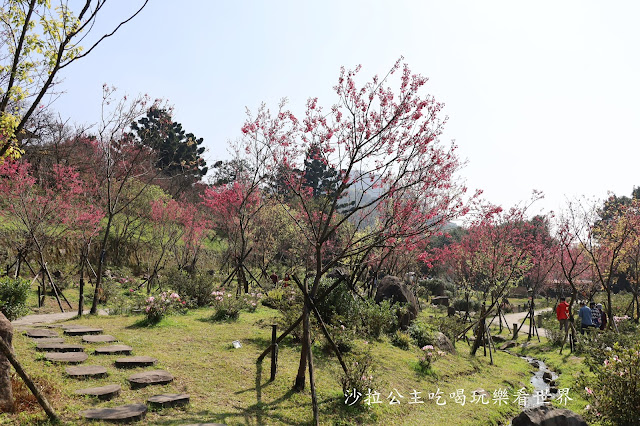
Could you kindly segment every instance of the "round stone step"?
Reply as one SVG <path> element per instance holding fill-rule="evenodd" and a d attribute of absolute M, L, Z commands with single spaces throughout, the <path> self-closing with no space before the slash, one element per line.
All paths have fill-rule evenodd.
<path fill-rule="evenodd" d="M 68 376 L 75 378 L 96 378 L 103 377 L 107 375 L 107 371 L 106 367 L 94 365 L 89 366 L 80 366 L 68 367 L 64 370 Z"/>
<path fill-rule="evenodd" d="M 117 341 L 117 340 L 114 336 L 108 335 L 84 335 L 82 338 L 83 342 L 90 343 L 109 343 Z"/>
<path fill-rule="evenodd" d="M 132 388 L 135 389 L 157 384 L 162 385 L 170 383 L 174 377 L 169 373 L 163 370 L 153 370 L 151 371 L 147 371 L 132 375 L 128 379 Z"/>
<path fill-rule="evenodd" d="M 94 420 L 125 422 L 131 422 L 141 420 L 144 418 L 147 411 L 147 406 L 144 404 L 128 404 L 130 405 L 119 406 L 111 408 L 92 409 L 79 412 L 85 419 Z"/>
<path fill-rule="evenodd" d="M 82 345 L 72 344 L 57 343 L 41 342 L 37 342 L 36 349 L 40 351 L 55 352 L 83 352 L 84 348 Z"/>
<path fill-rule="evenodd" d="M 31 329 L 25 331 L 25 335 L 32 338 L 37 339 L 53 337 L 58 337 L 58 333 L 54 330 L 48 329 Z"/>
<path fill-rule="evenodd" d="M 162 394 L 160 395 L 156 395 L 148 398 L 147 403 L 151 406 L 164 408 L 176 406 L 185 405 L 189 403 L 190 397 L 188 394 Z"/>
<path fill-rule="evenodd" d="M 152 357 L 146 356 L 132 356 L 130 357 L 119 358 L 115 360 L 115 366 L 118 368 L 130 368 L 151 366 L 156 364 L 157 359 Z"/>
<path fill-rule="evenodd" d="M 133 349 L 131 346 L 125 345 L 113 345 L 109 346 L 100 347 L 95 349 L 95 355 L 130 355 Z"/>
<path fill-rule="evenodd" d="M 86 353 L 82 352 L 55 352 L 51 353 L 47 353 L 45 356 L 45 359 L 52 362 L 61 363 L 67 363 L 71 364 L 84 362 L 88 357 Z"/>
<path fill-rule="evenodd" d="M 45 343 L 63 343 L 65 342 L 64 338 L 60 337 L 45 337 L 47 338 L 42 338 L 36 339 L 36 340 L 38 344 Z"/>
<path fill-rule="evenodd" d="M 121 385 L 114 384 L 98 387 L 89 388 L 77 390 L 74 392 L 79 395 L 86 395 L 96 397 L 101 400 L 109 400 L 119 395 L 121 390 Z"/>
<path fill-rule="evenodd" d="M 64 330 L 64 334 L 71 336 L 77 336 L 91 334 L 101 334 L 104 330 L 100 328 L 86 327 L 73 327 L 71 328 L 65 328 Z"/>

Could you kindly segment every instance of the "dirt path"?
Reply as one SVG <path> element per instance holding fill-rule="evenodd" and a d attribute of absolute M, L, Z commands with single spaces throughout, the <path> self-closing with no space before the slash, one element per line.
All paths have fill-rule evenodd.
<path fill-rule="evenodd" d="M 73 318 L 77 316 L 77 311 L 71 311 L 70 312 L 60 313 L 38 314 L 27 315 L 11 322 L 16 329 L 21 329 L 44 324 L 49 324 Z M 107 311 L 100 309 L 98 311 L 98 315 L 108 315 Z M 84 314 L 88 316 L 89 311 L 85 309 Z"/>
<path fill-rule="evenodd" d="M 516 313 L 506 314 L 505 313 L 505 317 L 510 327 L 516 322 L 519 326 L 527 315 L 528 311 Z M 542 308 L 544 309 L 535 310 L 534 313 L 536 316 L 542 313 L 552 311 L 552 307 Z M 520 330 L 521 334 L 523 331 L 528 334 L 528 326 L 529 322 L 525 323 Z M 538 328 L 538 332 L 540 336 L 546 336 L 546 330 L 542 328 Z M 493 322 L 497 324 L 497 319 Z"/>

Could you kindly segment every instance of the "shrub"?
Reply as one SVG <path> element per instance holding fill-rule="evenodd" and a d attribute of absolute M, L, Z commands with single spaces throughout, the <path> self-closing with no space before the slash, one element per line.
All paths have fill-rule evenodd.
<path fill-rule="evenodd" d="M 395 346 L 399 348 L 404 350 L 408 350 L 411 342 L 411 338 L 409 334 L 398 330 L 391 335 L 391 343 Z"/>
<path fill-rule="evenodd" d="M 354 389 L 364 395 L 366 394 L 368 390 L 376 388 L 373 368 L 373 360 L 370 351 L 367 350 L 366 352 L 354 354 L 348 354 L 344 359 L 348 370 L 348 374 L 342 373 L 340 381 L 345 395 L 352 393 Z"/>
<path fill-rule="evenodd" d="M 468 310 L 472 312 L 479 312 L 481 308 L 481 303 L 476 300 L 470 299 L 468 305 L 466 300 L 467 299 L 455 299 L 453 302 L 453 306 L 457 311 L 466 312 L 468 306 Z"/>
<path fill-rule="evenodd" d="M 351 314 L 360 319 L 359 330 L 362 335 L 371 338 L 378 339 L 382 333 L 390 333 L 398 330 L 398 317 L 396 313 L 396 306 L 392 306 L 388 300 L 377 304 L 374 300 L 369 299 L 360 302 L 358 311 Z"/>
<path fill-rule="evenodd" d="M 152 296 L 146 299 L 146 303 L 145 312 L 148 323 L 153 324 L 157 323 L 168 314 L 177 313 L 183 313 L 187 310 L 184 307 L 185 303 L 176 292 L 163 292 L 157 297 Z"/>
<path fill-rule="evenodd" d="M 434 340 L 433 331 L 430 326 L 423 322 L 419 321 L 415 321 L 408 327 L 408 332 L 411 337 L 414 341 L 417 346 L 422 348 L 427 345 L 432 345 Z"/>
<path fill-rule="evenodd" d="M 26 302 L 30 285 L 29 281 L 21 278 L 13 278 L 6 276 L 0 278 L 0 310 L 10 321 L 14 320 L 28 312 Z"/>
<path fill-rule="evenodd" d="M 424 374 L 428 374 L 432 373 L 432 364 L 437 358 L 445 355 L 444 351 L 436 350 L 433 345 L 426 345 L 421 348 L 422 353 L 418 360 L 418 368 L 420 372 Z"/>
<path fill-rule="evenodd" d="M 583 377 L 580 382 L 584 387 L 587 394 L 586 398 L 592 401 L 596 414 L 616 425 L 626 425 L 637 424 L 640 417 L 640 390 L 638 384 L 640 380 L 640 342 L 631 348 L 622 348 L 616 344 L 601 364 L 594 368 L 595 378 L 588 382 Z"/>
<path fill-rule="evenodd" d="M 162 286 L 166 288 L 171 288 L 181 295 L 190 307 L 200 307 L 207 306 L 212 303 L 213 298 L 212 293 L 214 289 L 214 283 L 212 277 L 206 274 L 199 273 L 191 275 L 184 271 L 175 269 L 171 269 L 164 277 L 162 281 Z"/>

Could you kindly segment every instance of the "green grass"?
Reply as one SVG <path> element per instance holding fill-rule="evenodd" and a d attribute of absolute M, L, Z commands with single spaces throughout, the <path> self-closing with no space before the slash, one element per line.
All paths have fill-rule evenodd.
<path fill-rule="evenodd" d="M 286 340 L 280 347 L 278 374 L 275 381 L 269 382 L 269 357 L 258 367 L 255 361 L 270 340 L 270 326 L 277 311 L 262 307 L 254 313 L 242 312 L 237 322 L 213 323 L 208 320 L 212 313 L 210 309 L 191 311 L 187 315 L 167 317 L 154 327 L 139 327 L 142 316 L 85 317 L 68 322 L 97 326 L 133 347 L 135 355 L 147 355 L 159 358 L 157 368 L 165 369 L 175 376 L 174 382 L 166 386 L 129 390 L 127 376 L 143 369 L 118 370 L 113 367 L 114 356 L 90 356 L 89 364 L 108 366 L 110 376 L 105 379 L 79 381 L 65 377 L 64 366 L 46 363 L 34 349 L 35 343 L 18 333 L 14 338 L 14 347 L 27 372 L 37 379 L 54 384 L 57 392 L 52 398 L 53 406 L 68 424 L 84 424 L 79 418 L 79 411 L 96 406 L 105 407 L 145 401 L 149 396 L 161 393 L 189 393 L 192 401 L 188 407 L 148 412 L 145 422 L 149 424 L 183 424 L 191 422 L 216 422 L 228 424 L 308 424 L 312 420 L 310 392 L 295 393 L 291 391 L 299 360 L 299 346 Z M 414 347 L 407 351 L 395 348 L 385 339 L 375 342 L 357 341 L 356 346 L 371 348 L 382 404 L 358 408 L 346 407 L 338 378 L 341 371 L 335 358 L 322 352 L 319 340 L 314 347 L 321 424 L 427 424 L 498 425 L 519 410 L 513 402 L 499 408 L 491 402 L 487 405 L 470 404 L 471 392 L 482 387 L 490 393 L 499 388 L 509 388 L 509 394 L 528 384 L 532 369 L 523 359 L 500 352 L 494 356 L 496 366 L 489 366 L 489 359 L 482 356 L 471 357 L 466 343 L 457 343 L 458 354 L 445 356 L 435 361 L 432 375 L 422 375 L 414 369 L 421 350 Z M 124 388 L 122 394 L 112 401 L 100 402 L 74 396 L 74 389 L 118 383 Z M 1 415 L 0 422 L 29 424 L 44 419 L 44 414 Z M 427 398 L 428 393 L 439 389 L 445 394 L 446 406 L 438 406 Z M 468 402 L 463 407 L 447 397 L 458 389 L 464 389 Z M 405 397 L 400 405 L 389 405 L 386 397 L 395 389 Z M 421 391 L 425 404 L 408 404 L 413 390 Z M 240 349 L 232 349 L 232 340 L 240 340 L 244 346 Z M 69 343 L 80 343 L 80 337 L 67 337 Z M 86 344 L 88 353 L 92 345 Z"/>

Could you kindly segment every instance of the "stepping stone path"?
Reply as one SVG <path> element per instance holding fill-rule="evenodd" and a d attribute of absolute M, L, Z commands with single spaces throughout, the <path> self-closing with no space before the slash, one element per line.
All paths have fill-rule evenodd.
<path fill-rule="evenodd" d="M 47 353 L 45 357 L 48 361 L 60 363 L 68 363 L 72 364 L 81 363 L 85 361 L 88 357 L 86 353 L 82 352 L 56 352 L 52 353 Z"/>
<path fill-rule="evenodd" d="M 156 364 L 157 359 L 152 357 L 146 356 L 133 356 L 131 357 L 119 358 L 115 360 L 115 366 L 118 368 L 130 368 L 151 366 Z"/>
<path fill-rule="evenodd" d="M 77 390 L 74 392 L 79 395 L 85 395 L 92 396 L 96 397 L 101 400 L 109 400 L 119 395 L 121 390 L 120 385 L 114 384 L 98 387 L 89 388 Z"/>
<path fill-rule="evenodd" d="M 147 371 L 132 375 L 128 379 L 131 385 L 132 389 L 136 389 L 152 385 L 158 384 L 162 385 L 170 383 L 174 378 L 171 374 L 163 370 L 155 370 L 151 371 Z"/>
<path fill-rule="evenodd" d="M 54 330 L 48 329 L 30 329 L 25 332 L 25 334 L 29 337 L 36 339 L 52 337 L 58 337 L 58 333 Z"/>
<path fill-rule="evenodd" d="M 144 404 L 131 404 L 127 405 L 110 408 L 108 408 L 85 410 L 80 413 L 84 418 L 92 420 L 114 421 L 123 422 L 129 422 L 141 420 L 144 418 L 147 411 L 147 406 Z"/>
<path fill-rule="evenodd" d="M 133 349 L 132 347 L 125 345 L 112 345 L 110 346 L 106 346 L 95 349 L 95 354 L 98 355 L 102 354 L 105 355 L 130 355 Z"/>
<path fill-rule="evenodd" d="M 40 351 L 55 352 L 83 352 L 85 348 L 81 345 L 60 343 L 38 342 L 36 349 Z"/>
<path fill-rule="evenodd" d="M 55 324 L 45 328 L 41 328 L 26 330 L 25 335 L 37 340 L 36 349 L 40 351 L 46 351 L 45 360 L 57 363 L 78 364 L 87 360 L 88 356 L 84 351 L 84 346 L 77 344 L 65 344 L 64 338 L 59 337 L 57 328 L 62 328 L 66 336 L 82 336 L 83 343 L 106 343 L 117 342 L 117 338 L 110 335 L 102 335 L 103 329 L 94 327 L 72 324 Z M 111 422 L 132 422 L 141 420 L 145 417 L 147 410 L 147 404 L 131 404 L 108 408 L 101 408 L 91 409 L 79 412 L 84 419 Z M 143 388 L 150 385 L 165 385 L 172 382 L 175 378 L 165 370 L 152 370 L 132 375 L 128 379 L 132 390 Z M 99 378 L 109 375 L 106 367 L 95 365 L 65 367 L 65 372 L 67 376 L 78 379 Z M 184 405 L 190 403 L 190 396 L 186 394 L 163 394 L 149 397 L 146 403 L 153 407 L 161 408 Z M 121 392 L 121 386 L 116 384 L 75 390 L 76 395 L 90 396 L 103 400 L 110 400 L 118 396 Z M 116 359 L 114 364 L 118 368 L 130 368 L 154 366 L 158 359 L 147 356 L 129 356 Z M 110 345 L 96 348 L 92 354 L 97 355 L 105 354 L 110 355 L 131 355 L 133 348 L 127 345 Z M 200 425 L 225 426 L 219 423 L 205 423 Z"/>
<path fill-rule="evenodd" d="M 65 370 L 66 374 L 74 378 L 94 378 L 103 377 L 107 375 L 107 371 L 106 367 L 93 365 L 95 366 L 81 366 L 67 367 Z"/>
<path fill-rule="evenodd" d="M 74 327 L 72 328 L 65 328 L 64 330 L 64 334 L 71 336 L 77 336 L 91 334 L 101 334 L 104 330 L 100 328 L 86 327 Z"/>
<path fill-rule="evenodd" d="M 82 338 L 83 342 L 90 343 L 109 343 L 117 341 L 117 340 L 114 336 L 108 335 L 84 335 Z"/>
<path fill-rule="evenodd" d="M 164 408 L 182 405 L 185 405 L 189 403 L 190 397 L 188 394 L 162 394 L 160 395 L 156 395 L 148 398 L 147 402 L 152 406 Z"/>

